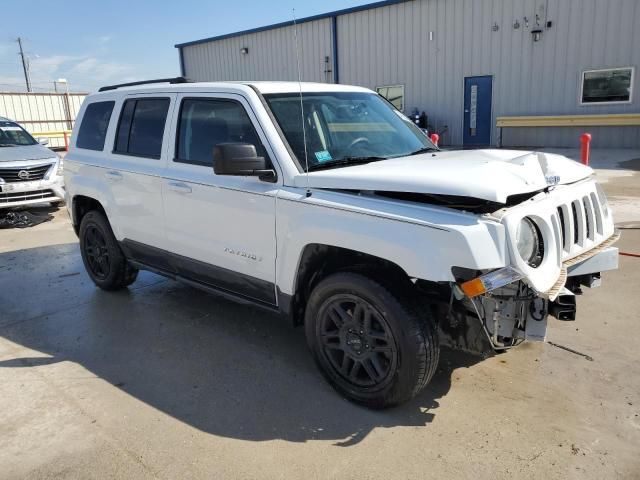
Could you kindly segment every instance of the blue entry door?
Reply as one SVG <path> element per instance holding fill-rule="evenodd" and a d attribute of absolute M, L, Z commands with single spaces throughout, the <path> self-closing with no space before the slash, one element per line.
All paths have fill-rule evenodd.
<path fill-rule="evenodd" d="M 464 146 L 487 146 L 491 144 L 492 90 L 492 76 L 476 76 L 472 77 L 465 77 L 464 96 L 464 105 L 463 142 Z"/>

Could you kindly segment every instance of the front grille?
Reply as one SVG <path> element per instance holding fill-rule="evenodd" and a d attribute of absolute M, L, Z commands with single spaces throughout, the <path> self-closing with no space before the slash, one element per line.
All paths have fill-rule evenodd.
<path fill-rule="evenodd" d="M 604 220 L 598 198 L 594 192 L 589 192 L 585 195 L 560 205 L 557 208 L 557 216 L 559 227 L 557 234 L 559 242 L 563 250 L 563 257 L 565 258 L 573 256 L 599 243 L 604 240 L 603 231 Z"/>
<path fill-rule="evenodd" d="M 26 201 L 41 200 L 46 201 L 49 199 L 56 197 L 55 193 L 49 189 L 43 190 L 37 190 L 24 192 L 20 192 L 0 193 L 0 204 L 8 204 Z"/>
<path fill-rule="evenodd" d="M 560 244 L 564 249 L 566 235 L 565 222 L 564 215 L 562 207 L 557 207 L 558 216 L 559 220 L 560 228 Z"/>
<path fill-rule="evenodd" d="M 42 180 L 45 176 L 47 172 L 52 166 L 54 164 L 48 163 L 49 164 L 42 165 L 23 167 L 0 168 L 0 178 L 4 180 L 4 182 L 9 183 L 25 182 L 27 181 Z M 20 175 L 22 171 L 22 176 Z"/>

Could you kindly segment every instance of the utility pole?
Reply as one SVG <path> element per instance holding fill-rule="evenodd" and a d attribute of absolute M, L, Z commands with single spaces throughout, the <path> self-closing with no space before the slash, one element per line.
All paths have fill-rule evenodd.
<path fill-rule="evenodd" d="M 26 84 L 27 92 L 32 92 L 31 85 L 29 75 L 29 69 L 28 60 L 25 56 L 23 49 L 22 43 L 22 39 L 18 36 L 17 42 L 19 46 L 20 53 L 25 79 Z"/>
<path fill-rule="evenodd" d="M 64 107 L 66 118 L 68 131 L 73 128 L 71 116 L 70 105 L 69 91 L 68 82 L 66 78 L 61 78 L 54 82 L 56 93 L 58 92 L 57 88 L 57 84 L 65 84 L 64 101 Z"/>

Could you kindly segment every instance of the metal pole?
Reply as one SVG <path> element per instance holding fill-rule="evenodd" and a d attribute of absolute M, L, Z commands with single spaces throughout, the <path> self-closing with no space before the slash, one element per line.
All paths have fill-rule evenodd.
<path fill-rule="evenodd" d="M 592 136 L 588 133 L 584 133 L 580 136 L 581 148 L 581 162 L 588 167 L 589 163 L 590 144 Z"/>
<path fill-rule="evenodd" d="M 66 110 L 67 122 L 67 126 L 68 130 L 72 130 L 72 123 L 70 106 L 70 102 L 69 91 L 68 82 L 65 82 L 65 102 Z"/>
<path fill-rule="evenodd" d="M 19 45 L 20 54 L 26 83 L 27 92 L 32 92 L 31 85 L 29 76 L 29 72 L 28 61 L 26 58 L 23 50 L 22 41 L 20 37 L 18 37 L 17 41 Z"/>

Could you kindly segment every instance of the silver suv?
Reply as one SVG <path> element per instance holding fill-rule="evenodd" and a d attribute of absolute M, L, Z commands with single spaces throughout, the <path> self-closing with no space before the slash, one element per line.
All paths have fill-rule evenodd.
<path fill-rule="evenodd" d="M 0 209 L 46 202 L 57 204 L 64 203 L 63 170 L 62 159 L 56 154 L 35 139 L 24 129 L 18 124 L 4 117 L 0 117 Z"/>

